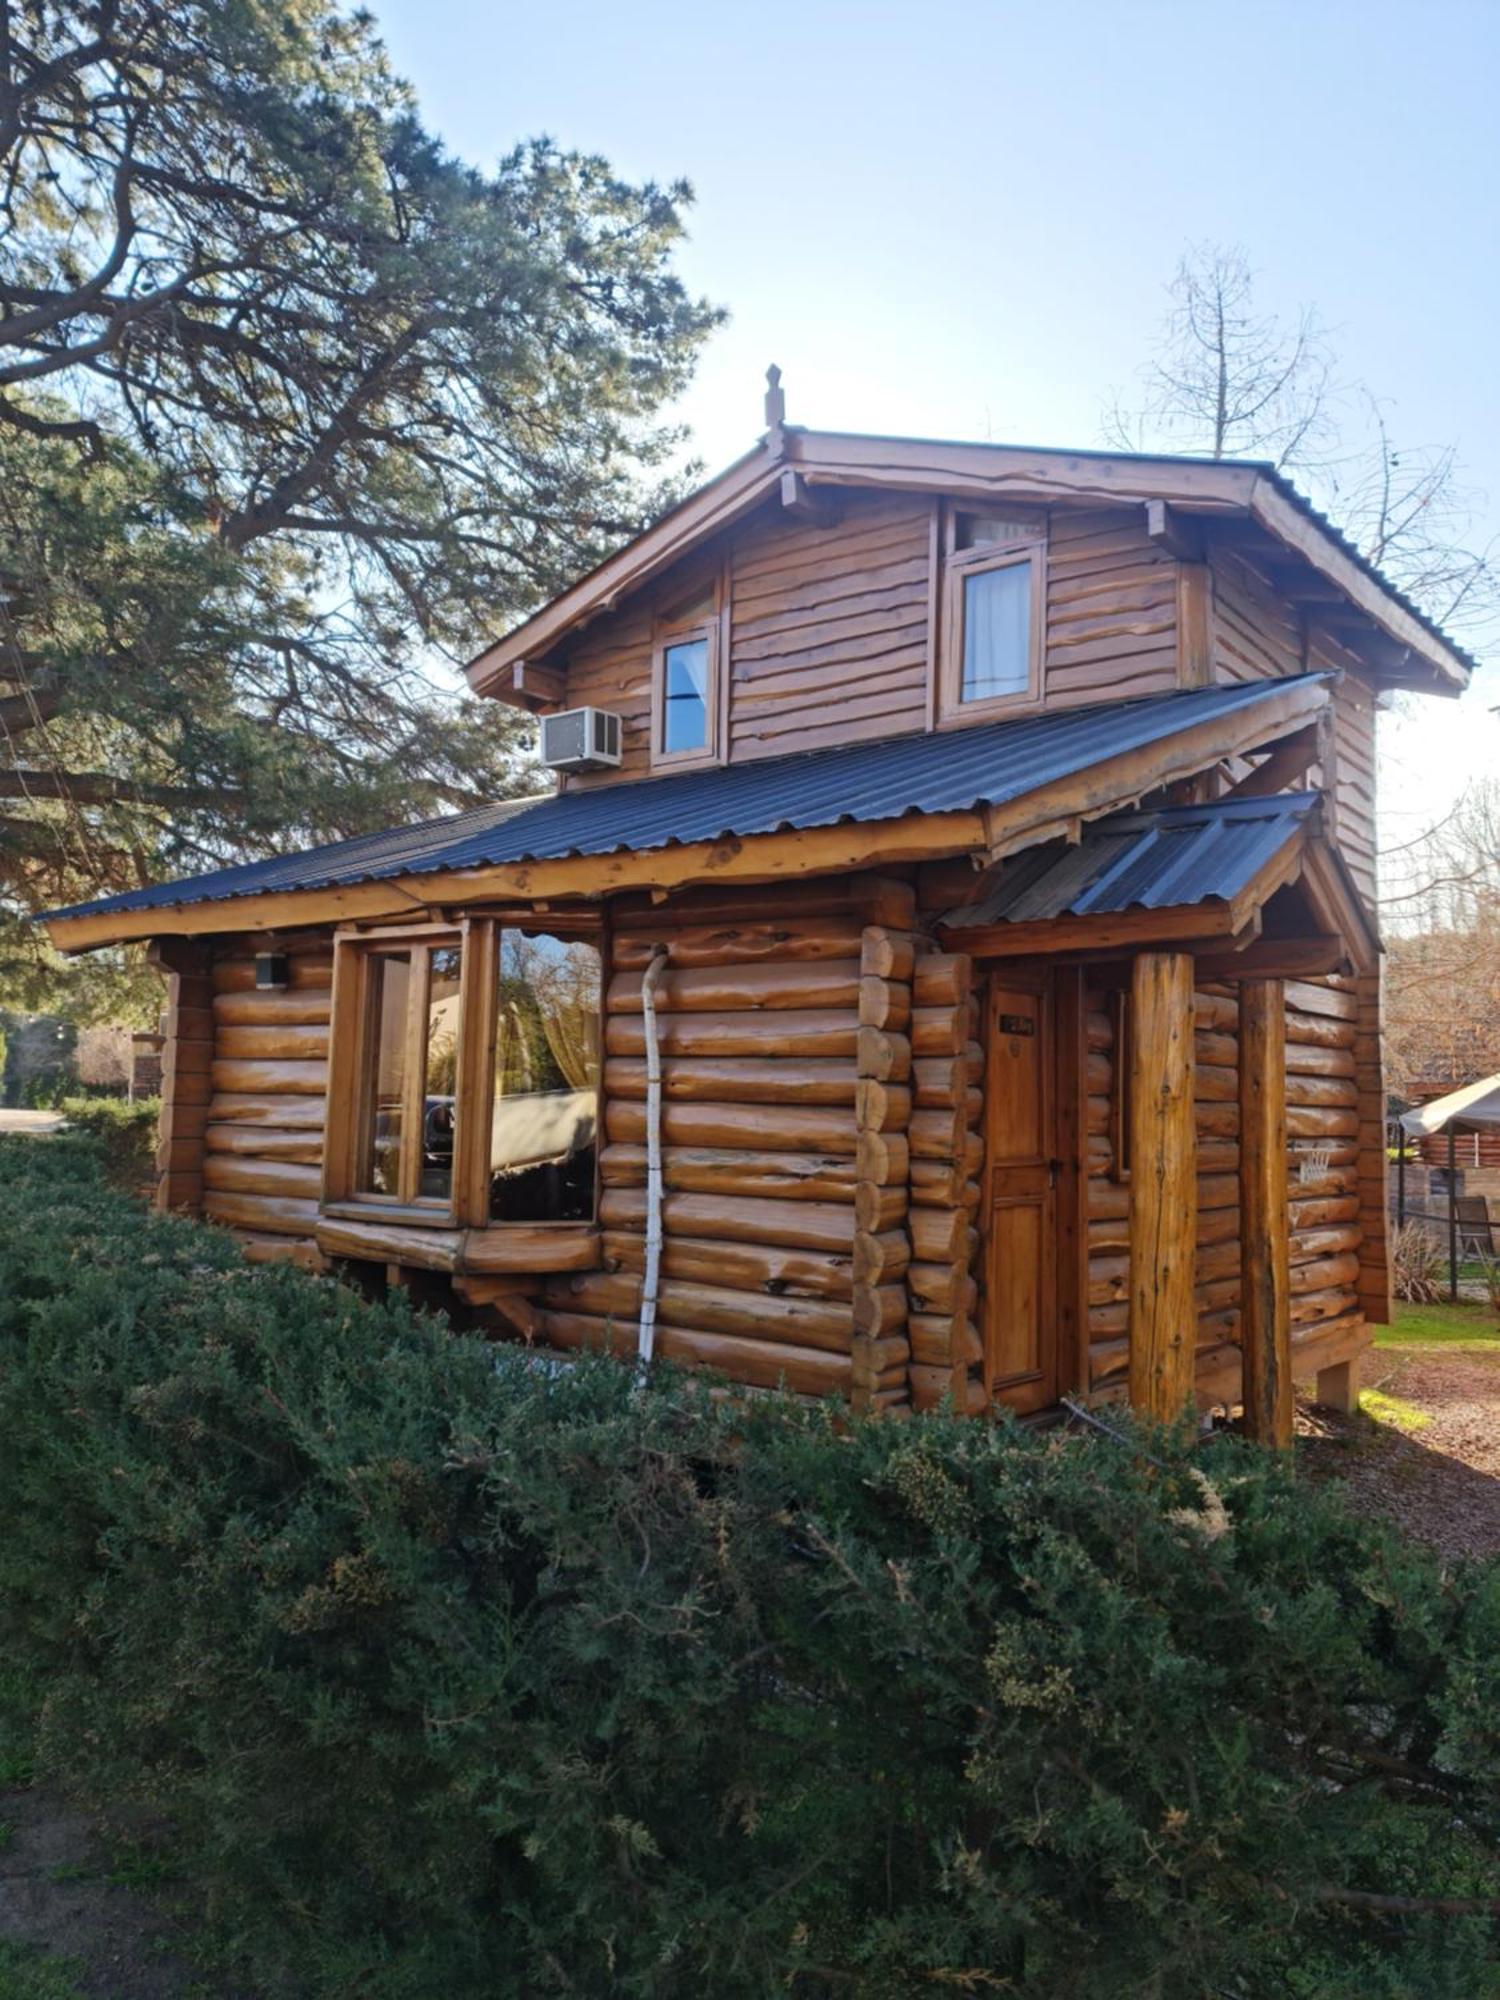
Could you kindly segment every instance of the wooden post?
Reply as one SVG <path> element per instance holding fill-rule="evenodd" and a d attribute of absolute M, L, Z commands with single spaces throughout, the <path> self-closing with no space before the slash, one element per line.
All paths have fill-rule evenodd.
<path fill-rule="evenodd" d="M 1257 1441 L 1285 1450 L 1292 1444 L 1293 1399 L 1291 1374 L 1284 985 L 1280 979 L 1258 978 L 1241 981 L 1239 1027 L 1240 1180 L 1244 1402 L 1246 1432 Z"/>
<path fill-rule="evenodd" d="M 1456 1202 L 1456 1137 L 1454 1125 L 1450 1121 L 1447 1137 L 1448 1238 L 1450 1271 L 1449 1294 L 1450 1302 L 1457 1303 L 1459 1296 L 1458 1269 L 1459 1262 Z"/>
<path fill-rule="evenodd" d="M 1193 959 L 1188 953 L 1144 952 L 1133 961 L 1131 999 L 1133 1034 L 1129 1078 L 1131 1154 L 1130 1213 L 1130 1401 L 1143 1414 L 1162 1421 L 1179 1419 L 1193 1389 L 1196 1323 L 1194 1276 L 1197 1192 L 1194 1093 Z"/>
<path fill-rule="evenodd" d="M 149 961 L 168 976 L 169 995 L 163 1055 L 162 1104 L 156 1160 L 158 1175 L 154 1205 L 160 1209 L 201 1213 L 203 1198 L 203 1158 L 214 1049 L 209 941 L 170 937 L 154 942 Z"/>

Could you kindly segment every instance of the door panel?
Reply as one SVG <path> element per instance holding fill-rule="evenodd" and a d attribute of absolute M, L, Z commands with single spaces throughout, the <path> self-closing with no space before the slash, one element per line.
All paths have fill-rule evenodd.
<path fill-rule="evenodd" d="M 1008 969 L 990 976 L 987 992 L 985 1337 L 987 1378 L 994 1397 L 1022 1413 L 1048 1407 L 1058 1395 L 1058 1348 L 1055 1303 L 1057 1162 L 1053 1157 L 1053 1015 L 1049 975 Z"/>

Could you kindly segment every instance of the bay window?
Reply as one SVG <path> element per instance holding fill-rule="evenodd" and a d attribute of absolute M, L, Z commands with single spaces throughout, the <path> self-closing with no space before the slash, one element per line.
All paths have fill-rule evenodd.
<path fill-rule="evenodd" d="M 591 938 L 558 935 L 540 925 L 476 917 L 456 927 L 341 935 L 337 942 L 323 1198 L 327 1210 L 402 1224 L 484 1228 L 512 1222 L 591 1222 L 595 1212 L 601 989 L 599 948 Z"/>

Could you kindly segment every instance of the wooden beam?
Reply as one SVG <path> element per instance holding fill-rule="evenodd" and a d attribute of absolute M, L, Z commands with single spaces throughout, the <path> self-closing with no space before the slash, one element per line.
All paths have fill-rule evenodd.
<path fill-rule="evenodd" d="M 786 467 L 780 474 L 779 493 L 782 510 L 787 516 L 820 528 L 832 525 L 836 518 L 835 505 L 831 494 L 814 492 L 800 473 L 792 467 Z"/>
<path fill-rule="evenodd" d="M 1304 777 L 1312 764 L 1317 761 L 1320 750 L 1320 731 L 1317 723 L 1306 726 L 1272 747 L 1263 762 L 1240 779 L 1223 795 L 1227 798 L 1267 796 L 1292 788 L 1296 781 Z"/>
<path fill-rule="evenodd" d="M 1351 962 L 1345 940 L 1331 933 L 1298 938 L 1261 938 L 1238 953 L 1221 953 L 1213 949 L 1195 956 L 1196 971 L 1199 982 L 1213 982 L 1261 976 L 1307 979 L 1348 970 Z"/>
<path fill-rule="evenodd" d="M 1196 1330 L 1194 1287 L 1197 1187 L 1194 1111 L 1194 964 L 1186 952 L 1143 952 L 1133 961 L 1131 993 L 1132 1044 L 1128 1079 L 1131 1144 L 1129 1282 L 1129 1394 L 1131 1403 L 1147 1417 L 1166 1423 L 1178 1420 L 1192 1395 Z"/>
<path fill-rule="evenodd" d="M 1285 1021 L 1285 990 L 1280 979 L 1257 977 L 1242 981 L 1239 988 L 1240 1223 L 1242 1335 L 1246 1432 L 1255 1440 L 1284 1451 L 1291 1447 L 1293 1420 L 1287 1167 Z"/>
<path fill-rule="evenodd" d="M 990 958 L 1099 952 L 1197 939 L 1210 939 L 1221 945 L 1241 927 L 1245 919 L 1235 906 L 1218 901 L 1096 915 L 1071 916 L 971 927 L 939 926 L 939 935 L 954 948 L 982 958 Z"/>
<path fill-rule="evenodd" d="M 1197 564 L 1202 562 L 1204 550 L 1201 529 L 1164 499 L 1152 499 L 1145 503 L 1146 529 L 1149 538 L 1179 562 Z"/>

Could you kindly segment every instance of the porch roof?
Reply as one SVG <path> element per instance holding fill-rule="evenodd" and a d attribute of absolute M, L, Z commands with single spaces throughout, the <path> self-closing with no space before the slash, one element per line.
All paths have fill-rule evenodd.
<path fill-rule="evenodd" d="M 1500 1127 L 1500 1074 L 1495 1074 L 1461 1087 L 1404 1115 L 1400 1122 L 1409 1135 L 1418 1138 L 1435 1135 L 1451 1126 L 1463 1131 Z"/>
<path fill-rule="evenodd" d="M 1234 902 L 1293 843 L 1299 841 L 1318 809 L 1319 794 L 1301 793 L 1224 800 L 1168 810 L 1116 814 L 1094 822 L 1077 842 L 1053 840 L 1004 861 L 979 895 L 944 914 L 940 921 L 950 933 L 990 925 L 1171 908 L 1210 901 Z"/>
<path fill-rule="evenodd" d="M 46 913 L 54 941 L 66 949 L 179 929 L 173 910 L 345 891 L 345 914 L 359 885 L 401 882 L 414 902 L 427 890 L 438 901 L 456 885 L 475 891 L 481 870 L 509 870 L 518 894 L 528 893 L 517 872 L 544 863 L 600 862 L 569 894 L 597 894 L 648 873 L 636 860 L 666 849 L 729 851 L 767 836 L 880 823 L 935 829 L 943 816 L 979 815 L 997 835 L 1002 808 L 1032 824 L 1015 804 L 1065 789 L 1069 800 L 1035 838 L 1109 810 L 1171 778 L 1263 743 L 1306 722 L 1326 705 L 1328 676 L 1315 674 L 1199 689 L 818 751 L 474 807 L 464 813 L 157 885 Z M 226 908 L 222 920 L 192 928 L 235 929 L 240 912 Z M 628 870 L 607 857 L 631 857 Z"/>

